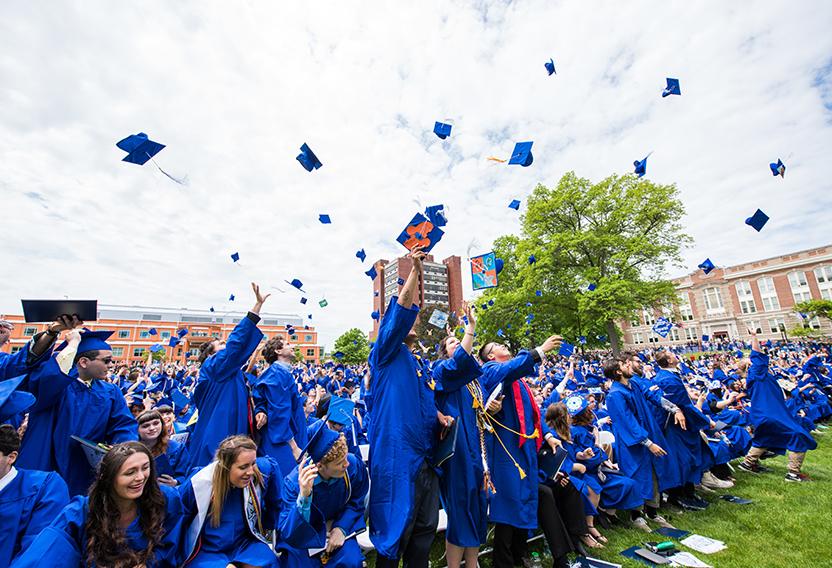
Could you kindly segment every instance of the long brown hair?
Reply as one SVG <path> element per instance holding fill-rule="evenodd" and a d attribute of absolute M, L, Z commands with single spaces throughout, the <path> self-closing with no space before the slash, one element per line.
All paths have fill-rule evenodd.
<path fill-rule="evenodd" d="M 139 565 L 150 565 L 155 559 L 155 549 L 160 546 L 164 533 L 163 525 L 166 509 L 166 499 L 157 482 L 153 459 L 147 447 L 139 442 L 132 441 L 116 445 L 105 454 L 98 467 L 96 480 L 89 491 L 88 514 L 86 525 L 86 566 L 105 566 L 109 568 L 132 568 Z M 144 453 L 148 458 L 150 466 L 149 474 L 141 496 L 136 499 L 139 515 L 139 524 L 148 546 L 143 550 L 133 551 L 127 542 L 125 530 L 119 527 L 118 523 L 121 513 L 112 495 L 114 483 L 123 465 L 128 458 L 137 453 Z"/>
<path fill-rule="evenodd" d="M 257 450 L 257 445 L 252 439 L 244 435 L 234 435 L 222 441 L 215 454 L 215 460 L 217 464 L 212 477 L 213 496 L 211 506 L 211 526 L 216 527 L 220 526 L 221 515 L 230 487 L 230 470 L 241 452 L 247 450 Z M 263 486 L 263 477 L 255 463 L 254 470 L 254 485 Z"/>
<path fill-rule="evenodd" d="M 546 411 L 545 418 L 546 423 L 550 428 L 554 428 L 561 440 L 566 443 L 571 443 L 571 433 L 569 425 L 569 416 L 568 411 L 564 403 L 559 402 L 550 404 Z"/>
<path fill-rule="evenodd" d="M 168 430 L 164 420 L 159 412 L 155 410 L 151 410 L 141 414 L 137 419 L 139 426 L 145 423 L 155 420 L 159 420 L 161 425 L 160 432 L 153 446 L 150 450 L 152 457 L 154 458 L 166 452 L 168 448 Z"/>

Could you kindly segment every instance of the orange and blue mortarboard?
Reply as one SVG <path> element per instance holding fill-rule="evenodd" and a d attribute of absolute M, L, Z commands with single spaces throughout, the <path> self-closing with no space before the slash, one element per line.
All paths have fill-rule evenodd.
<path fill-rule="evenodd" d="M 450 137 L 452 125 L 445 123 L 436 121 L 433 131 L 440 139 L 446 139 L 449 135 Z"/>
<path fill-rule="evenodd" d="M 513 209 L 515 210 L 519 210 L 519 207 L 521 203 L 520 201 L 515 199 L 516 200 L 512 200 L 508 207 Z"/>
<path fill-rule="evenodd" d="M 363 263 L 366 258 L 366 254 L 363 248 L 362 250 L 357 251 L 355 256 L 361 260 Z"/>
<path fill-rule="evenodd" d="M 306 171 L 310 172 L 314 169 L 319 169 L 322 165 L 322 163 L 312 151 L 305 142 L 301 147 L 301 153 L 296 158 L 304 168 Z"/>
<path fill-rule="evenodd" d="M 550 58 L 550 61 L 545 63 L 544 64 L 549 76 L 556 74 L 555 65 L 554 67 L 553 59 Z"/>
<path fill-rule="evenodd" d="M 667 86 L 662 93 L 662 97 L 664 98 L 670 95 L 681 95 L 680 84 L 678 79 L 672 78 L 666 78 L 666 82 Z"/>
<path fill-rule="evenodd" d="M 441 239 L 445 232 L 433 223 L 426 217 L 420 213 L 416 213 L 415 215 L 396 239 L 399 243 L 407 249 L 411 250 L 417 245 L 423 247 L 423 252 L 428 253 Z"/>
<path fill-rule="evenodd" d="M 307 302 L 307 298 L 303 297 L 300 299 L 300 303 L 302 304 L 306 304 Z"/>
<path fill-rule="evenodd" d="M 709 274 L 713 269 L 714 271 L 715 266 L 708 257 L 707 259 L 700 264 L 699 263 L 698 268 L 702 269 L 705 274 Z"/>
<path fill-rule="evenodd" d="M 769 219 L 767 215 L 758 208 L 755 213 L 750 217 L 746 219 L 745 223 L 753 228 L 758 232 L 762 229 Z"/>
<path fill-rule="evenodd" d="M 770 166 L 772 173 L 775 177 L 779 175 L 784 179 L 784 175 L 786 167 L 783 162 L 779 158 L 776 163 L 771 163 Z"/>

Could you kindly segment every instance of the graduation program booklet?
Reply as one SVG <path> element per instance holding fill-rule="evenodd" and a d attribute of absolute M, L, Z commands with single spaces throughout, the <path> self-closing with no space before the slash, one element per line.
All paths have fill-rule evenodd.
<path fill-rule="evenodd" d="M 545 474 L 548 479 L 554 480 L 560 471 L 569 452 L 558 446 L 554 452 L 548 444 L 544 444 L 538 453 L 538 467 Z"/>
<path fill-rule="evenodd" d="M 451 425 L 443 428 L 439 441 L 436 446 L 434 457 L 433 466 L 438 467 L 455 453 L 455 448 L 457 440 L 460 420 L 457 416 Z"/>

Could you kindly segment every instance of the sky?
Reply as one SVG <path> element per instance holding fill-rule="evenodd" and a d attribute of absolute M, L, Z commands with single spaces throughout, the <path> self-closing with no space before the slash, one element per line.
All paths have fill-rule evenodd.
<path fill-rule="evenodd" d="M 190 309 L 247 310 L 253 302 L 250 281 L 273 293 L 262 311 L 309 316 L 327 350 L 348 328 L 372 329 L 373 284 L 364 273 L 377 258 L 390 260 L 406 252 L 395 240 L 413 215 L 428 205 L 445 204 L 449 223 L 433 254 L 438 260 L 465 253 L 472 238 L 481 244 L 472 254 L 487 253 L 495 237 L 519 233 L 525 200 L 538 183 L 553 187 L 566 171 L 597 182 L 612 174 L 627 174 L 649 152 L 647 179 L 658 184 L 677 184 L 686 213 L 682 223 L 696 244 L 684 251 L 685 267 L 668 269 L 668 277 L 692 272 L 706 256 L 721 267 L 832 243 L 832 159 L 832 43 L 830 2 L 498 1 L 388 3 L 348 1 L 318 3 L 198 1 L 14 0 L 0 3 L 0 263 L 4 268 L 0 313 L 20 314 L 20 298 L 98 299 L 101 303 Z M 116 142 L 138 131 L 167 146 L 154 160 L 175 178 L 187 175 L 189 186 L 176 185 L 149 162 L 143 166 L 126 163 Z M 488 156 L 507 158 L 520 141 L 534 141 L 532 166 L 489 165 Z M 306 142 L 324 164 L 310 174 L 295 159 Z M 772 218 L 759 234 L 743 223 L 759 207 Z M 443 142 L 431 132 L 435 121 L 453 120 L 452 135 Z M 682 96 L 661 97 L 667 76 L 680 79 Z M 768 163 L 786 160 L 786 178 L 772 177 Z M 284 280 L 301 279 L 308 304 Z M 552 57 L 558 73 L 548 77 L 544 64 Z M 522 202 L 519 212 L 507 207 L 513 198 Z M 319 214 L 331 215 L 331 225 L 318 223 Z M 368 257 L 363 264 L 354 254 L 363 247 Z M 472 289 L 463 269 L 466 298 Z"/>

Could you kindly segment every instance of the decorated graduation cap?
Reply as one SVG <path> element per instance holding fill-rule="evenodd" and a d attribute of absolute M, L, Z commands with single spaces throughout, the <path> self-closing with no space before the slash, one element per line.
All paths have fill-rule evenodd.
<path fill-rule="evenodd" d="M 365 275 L 370 276 L 371 280 L 375 280 L 378 274 L 376 269 L 375 266 L 371 266 L 369 270 L 365 271 Z M 376 295 L 378 295 L 377 292 Z"/>
<path fill-rule="evenodd" d="M 298 290 L 302 292 L 304 292 L 302 289 L 303 284 L 302 283 L 299 279 L 296 278 L 291 281 L 285 280 L 283 280 Z"/>
<path fill-rule="evenodd" d="M 329 215 L 327 214 L 320 214 L 319 217 L 319 221 L 323 224 L 331 224 L 331 220 Z"/>
<path fill-rule="evenodd" d="M 754 214 L 750 217 L 746 219 L 745 223 L 753 228 L 758 232 L 762 229 L 769 219 L 767 215 L 758 208 Z"/>
<path fill-rule="evenodd" d="M 452 124 L 436 121 L 434 127 L 433 132 L 441 139 L 446 139 L 451 134 Z"/>
<path fill-rule="evenodd" d="M 783 162 L 779 158 L 776 163 L 770 163 L 770 168 L 774 177 L 780 175 L 783 179 L 786 167 Z"/>
<path fill-rule="evenodd" d="M 135 135 L 131 135 L 117 142 L 116 146 L 128 154 L 121 160 L 139 165 L 143 165 L 148 161 L 153 161 L 160 172 L 175 182 L 181 185 L 187 185 L 187 177 L 181 178 L 176 178 L 164 171 L 152 158 L 166 146 L 150 140 L 145 133 L 141 132 Z"/>
<path fill-rule="evenodd" d="M 327 413 L 327 420 L 346 426 L 352 423 L 352 419 L 351 418 L 355 404 L 349 399 L 334 396 L 330 398 L 329 407 Z"/>
<path fill-rule="evenodd" d="M 319 301 L 319 306 L 322 308 L 327 306 L 328 304 L 327 300 L 325 299 L 323 299 Z"/>
<path fill-rule="evenodd" d="M 519 207 L 521 203 L 519 200 L 513 199 L 515 200 L 512 200 L 508 206 L 508 207 L 513 209 L 515 210 L 519 210 Z"/>
<path fill-rule="evenodd" d="M 300 459 L 301 465 L 308 456 L 316 464 L 320 462 L 332 448 L 341 436 L 341 434 L 328 428 L 322 420 L 310 426 L 308 431 L 309 441 L 304 449 Z"/>
<path fill-rule="evenodd" d="M 8 420 L 31 407 L 36 401 L 35 396 L 27 392 L 20 392 L 16 390 L 20 384 L 27 376 L 22 374 L 20 377 L 0 382 L 0 423 L 4 422 Z"/>
<path fill-rule="evenodd" d="M 422 246 L 425 253 L 430 252 L 433 247 L 440 241 L 445 232 L 420 213 L 416 214 L 397 238 L 396 241 L 403 245 L 406 249 L 411 250 L 418 245 Z"/>
<path fill-rule="evenodd" d="M 565 402 L 568 411 L 570 416 L 574 417 L 584 411 L 589 406 L 589 402 L 585 397 L 578 395 L 574 395 L 567 398 Z"/>
<path fill-rule="evenodd" d="M 545 63 L 544 64 L 549 76 L 556 74 L 555 66 L 552 59 L 550 57 L 550 61 Z"/>
<path fill-rule="evenodd" d="M 426 207 L 424 215 L 436 227 L 443 227 L 448 224 L 444 205 L 440 204 Z"/>
<path fill-rule="evenodd" d="M 357 251 L 355 255 L 358 259 L 359 258 L 363 263 L 366 258 L 366 254 L 363 248 L 362 250 Z"/>
<path fill-rule="evenodd" d="M 634 173 L 638 175 L 639 178 L 643 177 L 646 174 L 647 160 L 653 152 L 651 152 L 641 161 L 637 160 L 633 162 L 634 168 L 635 168 Z"/>
<path fill-rule="evenodd" d="M 710 260 L 708 257 L 707 259 L 700 264 L 699 263 L 698 268 L 702 269 L 705 274 L 709 274 L 713 269 L 714 271 L 715 266 Z"/>
<path fill-rule="evenodd" d="M 470 261 L 472 273 L 472 286 L 474 291 L 483 289 L 496 287 L 499 285 L 497 259 L 493 251 L 488 253 L 471 258 Z"/>
<path fill-rule="evenodd" d="M 306 304 L 307 302 L 307 298 L 303 297 L 300 299 L 300 303 L 302 304 Z"/>
<path fill-rule="evenodd" d="M 664 98 L 670 95 L 681 95 L 680 84 L 678 79 L 672 78 L 666 78 L 666 88 L 662 91 L 662 97 Z"/>
<path fill-rule="evenodd" d="M 318 158 L 305 142 L 300 148 L 301 152 L 296 158 L 304 168 L 306 171 L 310 172 L 314 169 L 318 169 L 322 166 L 322 162 Z"/>

